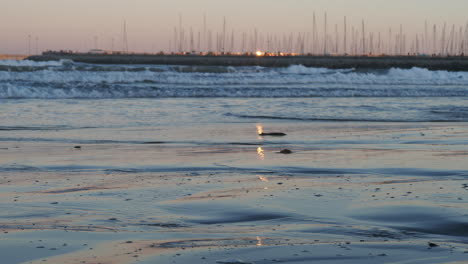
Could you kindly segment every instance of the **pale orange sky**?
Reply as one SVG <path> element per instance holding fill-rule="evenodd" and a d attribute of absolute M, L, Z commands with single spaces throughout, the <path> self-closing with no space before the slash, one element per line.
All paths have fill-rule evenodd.
<path fill-rule="evenodd" d="M 179 13 L 183 18 L 183 25 L 187 30 L 192 26 L 195 32 L 202 29 L 203 14 L 207 13 L 208 27 L 214 31 L 221 31 L 223 16 L 227 18 L 229 31 L 234 29 L 238 32 L 251 31 L 255 28 L 262 32 L 276 33 L 291 32 L 310 32 L 312 27 L 312 12 L 316 12 L 319 24 L 323 24 L 323 13 L 327 11 L 330 28 L 336 23 L 341 25 L 344 15 L 348 17 L 349 26 L 359 24 L 364 18 L 369 31 L 386 31 L 390 26 L 396 30 L 403 23 L 406 32 L 411 33 L 424 30 L 424 22 L 427 18 L 428 23 L 442 25 L 445 21 L 449 25 L 454 24 L 464 27 L 468 19 L 468 0 L 288 0 L 142 0 L 0 0 L 0 53 L 23 54 L 28 53 L 28 35 L 31 35 L 33 54 L 35 50 L 35 41 L 38 37 L 38 50 L 54 49 L 68 49 L 85 51 L 95 47 L 96 37 L 99 48 L 110 49 L 114 38 L 114 48 L 119 50 L 122 45 L 122 25 L 125 18 L 127 22 L 128 37 L 130 50 L 152 52 L 167 50 L 169 42 L 173 35 L 173 28 L 178 25 Z"/>

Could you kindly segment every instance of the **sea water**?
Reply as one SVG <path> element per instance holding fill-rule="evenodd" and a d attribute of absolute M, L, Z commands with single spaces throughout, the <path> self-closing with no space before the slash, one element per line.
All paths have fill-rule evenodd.
<path fill-rule="evenodd" d="M 408 127 L 428 124 L 463 123 L 468 122 L 468 72 L 431 71 L 419 68 L 405 69 L 371 70 L 308 68 L 297 64 L 286 68 L 194 66 L 146 65 L 92 65 L 62 60 L 47 62 L 17 61 L 0 61 L 0 142 L 49 142 L 73 144 L 91 144 L 163 142 L 194 144 L 225 143 L 268 144 L 268 139 L 259 140 L 256 135 L 256 125 L 287 127 L 316 127 L 329 124 L 344 128 L 350 124 L 371 126 L 394 123 Z M 298 135 L 294 142 L 290 136 L 284 143 L 298 143 L 302 146 L 313 147 L 318 141 Z M 467 144 L 468 138 L 458 138 L 450 144 Z M 395 144 L 403 143 L 394 137 Z M 435 143 L 426 138 L 428 143 Z M 380 143 L 389 142 L 382 139 Z"/>
<path fill-rule="evenodd" d="M 282 68 L 242 67 L 141 65 L 94 65 L 62 61 L 42 62 L 20 61 L 0 61 L 0 98 L 3 104 L 22 104 L 27 101 L 31 105 L 43 103 L 54 104 L 66 114 L 70 104 L 92 105 L 99 101 L 99 105 L 112 104 L 119 101 L 125 104 L 125 111 L 121 108 L 105 107 L 105 112 L 114 115 L 120 115 L 120 120 L 139 118 L 138 108 L 143 104 L 154 102 L 154 107 L 141 107 L 149 111 L 166 111 L 170 119 L 174 117 L 183 118 L 176 111 L 186 111 L 196 114 L 198 110 L 192 111 L 190 107 L 204 106 L 207 110 L 197 118 L 220 121 L 230 121 L 250 119 L 290 119 L 298 121 L 398 121 L 407 122 L 468 121 L 467 101 L 468 95 L 468 72 L 431 71 L 419 68 L 405 69 L 371 70 L 309 68 L 299 65 Z M 27 116 L 11 120 L 5 115 L 2 120 L 4 125 L 20 121 Z M 172 102 L 181 102 L 178 107 L 170 107 L 163 105 Z M 30 121 L 42 122 L 33 115 Z M 141 116 L 141 120 L 148 120 L 149 116 Z M 96 113 L 100 113 L 103 109 L 96 109 Z M 130 107 L 133 101 L 136 107 Z M 63 123 L 55 125 L 72 125 Z M 38 111 L 30 111 L 32 115 Z"/>

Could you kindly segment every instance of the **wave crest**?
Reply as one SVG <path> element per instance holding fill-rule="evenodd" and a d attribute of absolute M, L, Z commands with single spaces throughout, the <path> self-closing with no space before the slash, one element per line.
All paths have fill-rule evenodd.
<path fill-rule="evenodd" d="M 3 67 L 17 67 L 13 69 L 3 70 L 0 63 L 0 98 L 115 98 L 138 97 L 284 97 L 455 97 L 468 97 L 468 72 L 430 71 L 422 68 L 359 71 L 351 69 L 341 70 L 318 68 L 310 68 L 299 65 L 282 68 L 192 66 L 169 66 L 165 65 L 139 66 L 124 65 L 126 66 L 77 64 L 64 61 L 56 62 L 4 61 Z"/>

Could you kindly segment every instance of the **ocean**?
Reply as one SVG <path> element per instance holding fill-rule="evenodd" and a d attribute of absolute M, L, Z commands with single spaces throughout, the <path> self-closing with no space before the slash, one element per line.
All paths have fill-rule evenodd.
<path fill-rule="evenodd" d="M 41 62 L 0 60 L 0 180 L 0 255 L 9 263 L 74 263 L 80 261 L 97 261 L 112 263 L 311 263 L 437 263 L 446 263 L 466 260 L 468 247 L 468 194 L 468 72 L 431 71 L 419 68 L 378 70 L 309 68 L 299 65 L 282 68 L 148 65 L 96 65 L 61 61 Z M 285 134 L 271 136 L 259 132 Z"/>

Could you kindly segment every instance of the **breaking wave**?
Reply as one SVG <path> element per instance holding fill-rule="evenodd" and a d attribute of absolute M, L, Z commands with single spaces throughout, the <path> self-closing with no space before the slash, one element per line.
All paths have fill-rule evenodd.
<path fill-rule="evenodd" d="M 21 61 L 0 61 L 0 98 L 153 98 L 176 97 L 254 97 L 262 98 L 281 97 L 468 97 L 468 72 L 432 71 L 420 68 L 358 71 L 352 69 L 340 70 L 320 68 L 312 68 L 296 65 L 284 68 L 196 66 L 140 65 L 95 65 L 62 61 L 43 62 Z"/>
<path fill-rule="evenodd" d="M 36 67 L 53 66 L 57 67 L 65 65 L 67 63 L 72 63 L 71 61 L 67 60 L 53 61 L 49 61 L 39 62 L 28 60 L 0 60 L 0 66 L 22 67 Z"/>

